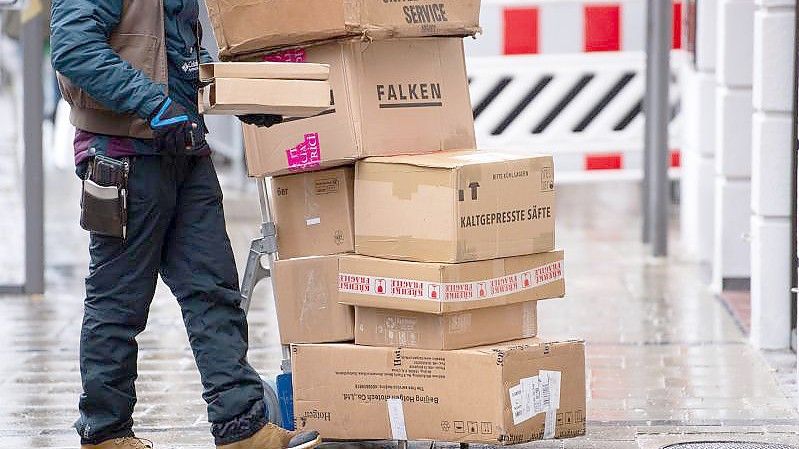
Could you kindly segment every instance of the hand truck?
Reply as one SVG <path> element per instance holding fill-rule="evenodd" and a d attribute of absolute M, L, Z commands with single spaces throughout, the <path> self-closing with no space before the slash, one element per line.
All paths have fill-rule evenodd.
<path fill-rule="evenodd" d="M 242 297 L 241 307 L 247 312 L 250 306 L 254 289 L 258 282 L 267 277 L 271 279 L 274 295 L 274 280 L 271 275 L 272 266 L 278 255 L 276 232 L 271 205 L 269 199 L 268 178 L 264 177 L 256 178 L 261 216 L 260 237 L 252 240 L 242 281 L 241 293 Z M 266 415 L 269 421 L 289 430 L 294 430 L 293 394 L 291 372 L 291 353 L 289 345 L 282 345 L 282 353 L 281 372 L 274 381 L 262 377 L 264 389 L 266 409 Z M 409 444 L 407 440 L 397 441 L 398 449 L 407 449 Z M 460 443 L 460 449 L 469 449 L 469 443 Z M 267 264 L 265 268 L 263 264 L 265 258 Z"/>

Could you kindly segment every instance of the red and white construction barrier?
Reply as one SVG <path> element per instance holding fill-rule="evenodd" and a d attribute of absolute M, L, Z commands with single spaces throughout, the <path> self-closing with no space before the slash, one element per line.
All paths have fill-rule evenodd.
<path fill-rule="evenodd" d="M 467 39 L 467 54 L 471 56 L 486 56 L 528 54 L 552 54 L 617 51 L 645 51 L 645 0 L 608 1 L 582 0 L 482 0 L 481 23 L 484 32 L 476 39 Z M 673 49 L 680 49 L 682 45 L 682 2 L 673 2 Z"/>

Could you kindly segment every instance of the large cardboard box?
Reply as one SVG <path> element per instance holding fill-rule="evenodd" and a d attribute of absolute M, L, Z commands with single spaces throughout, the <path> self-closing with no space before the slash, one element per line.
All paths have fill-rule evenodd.
<path fill-rule="evenodd" d="M 350 341 L 354 340 L 354 312 L 352 307 L 338 303 L 337 279 L 338 275 L 338 255 L 277 260 L 273 265 L 272 274 L 274 280 L 275 300 L 281 344 L 302 343 L 317 343 Z"/>
<path fill-rule="evenodd" d="M 321 64 L 265 62 L 252 63 L 243 62 L 239 63 L 210 63 L 200 65 L 200 78 L 207 84 L 202 87 L 198 96 L 200 112 L 204 114 L 231 115 L 254 114 L 273 114 L 292 117 L 305 117 L 321 113 L 330 107 L 329 66 Z"/>
<path fill-rule="evenodd" d="M 263 1 L 241 0 L 207 0 L 206 4 L 220 51 L 220 59 L 225 60 L 240 56 L 262 53 L 269 49 L 307 44 L 327 40 L 357 36 L 371 40 L 393 37 L 398 38 L 432 36 L 464 36 L 473 35 L 479 31 L 480 0 L 424 0 L 409 2 L 362 0 L 279 0 Z"/>
<path fill-rule="evenodd" d="M 303 173 L 272 178 L 272 196 L 277 234 L 278 249 L 281 259 L 317 255 L 325 255 L 350 252 L 354 249 L 353 196 L 353 167 L 342 167 L 323 171 Z"/>
<path fill-rule="evenodd" d="M 369 158 L 356 164 L 355 200 L 356 204 L 356 253 L 370 256 L 430 262 L 464 262 L 544 252 L 554 249 L 555 217 L 555 201 L 553 160 L 551 156 L 521 156 L 498 153 L 470 151 L 454 151 L 419 155 Z"/>
<path fill-rule="evenodd" d="M 348 164 L 365 156 L 405 154 L 457 149 L 475 148 L 474 126 L 464 60 L 462 40 L 454 38 L 436 39 L 429 38 L 370 42 L 350 41 L 312 47 L 274 56 L 275 59 L 316 62 L 329 64 L 334 107 L 315 117 L 287 121 L 267 129 L 244 125 L 244 135 L 248 173 L 252 176 L 276 175 Z"/>
<path fill-rule="evenodd" d="M 537 336 L 537 301 L 527 302 L 438 315 L 428 313 L 365 307 L 356 307 L 355 343 L 359 345 L 376 346 L 389 346 L 428 349 L 446 350 L 466 348 Z"/>
<path fill-rule="evenodd" d="M 340 261 L 339 289 L 341 302 L 358 306 L 441 314 L 518 303 L 535 300 L 564 297 L 565 293 L 565 283 L 563 269 L 563 250 L 543 253 L 483 261 L 454 264 L 412 262 L 351 255 L 343 256 Z"/>
<path fill-rule="evenodd" d="M 317 429 L 324 439 L 368 439 L 429 440 L 507 445 L 545 438 L 565 438 L 585 434 L 586 399 L 584 342 L 578 341 L 544 342 L 533 339 L 477 348 L 448 351 L 358 346 L 346 344 L 292 345 L 292 366 L 296 425 L 300 429 Z"/>

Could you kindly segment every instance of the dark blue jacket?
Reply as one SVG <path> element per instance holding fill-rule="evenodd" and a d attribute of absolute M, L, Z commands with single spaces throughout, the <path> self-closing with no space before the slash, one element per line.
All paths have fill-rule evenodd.
<path fill-rule="evenodd" d="M 119 25 L 126 7 L 131 2 L 139 2 L 143 0 L 52 0 L 51 32 L 52 62 L 55 69 L 75 85 L 86 92 L 95 100 L 112 111 L 122 114 L 134 114 L 143 119 L 149 118 L 165 99 L 167 89 L 120 56 L 108 42 Z M 164 16 L 164 43 L 167 59 L 168 91 L 171 98 L 186 107 L 195 118 L 199 120 L 197 109 L 198 69 L 197 65 L 199 52 L 201 62 L 210 62 L 211 58 L 199 45 L 197 32 L 199 7 L 196 0 L 163 0 Z"/>

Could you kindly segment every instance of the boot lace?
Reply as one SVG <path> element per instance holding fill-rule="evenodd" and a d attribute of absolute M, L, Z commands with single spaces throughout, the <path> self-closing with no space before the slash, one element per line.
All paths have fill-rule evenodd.
<path fill-rule="evenodd" d="M 153 445 L 152 441 L 144 439 L 133 437 L 126 437 L 122 438 L 115 439 L 115 445 L 121 446 L 126 445 L 132 449 L 153 449 Z"/>

